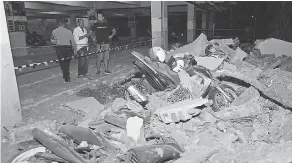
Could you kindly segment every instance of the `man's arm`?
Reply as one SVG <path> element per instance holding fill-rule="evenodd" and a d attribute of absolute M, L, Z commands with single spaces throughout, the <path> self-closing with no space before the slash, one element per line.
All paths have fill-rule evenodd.
<path fill-rule="evenodd" d="M 88 34 L 83 35 L 85 36 L 80 36 L 80 33 L 77 28 L 75 28 L 73 33 L 75 41 L 76 42 L 83 39 L 83 38 L 88 37 Z"/>
<path fill-rule="evenodd" d="M 111 33 L 110 38 L 112 38 L 116 35 L 117 31 L 114 27 L 112 30 L 112 35 Z"/>
<path fill-rule="evenodd" d="M 72 48 L 73 46 L 74 52 L 77 52 L 77 48 L 75 40 L 73 35 L 71 31 L 69 29 L 70 34 L 69 38 L 70 37 L 69 39 L 71 43 Z"/>
<path fill-rule="evenodd" d="M 54 33 L 53 31 L 51 37 L 51 41 L 53 44 L 57 44 L 57 41 L 54 35 Z"/>
<path fill-rule="evenodd" d="M 95 24 L 93 24 L 90 29 L 91 35 L 91 37 L 94 43 L 96 40 L 96 30 L 95 32 L 96 27 Z"/>

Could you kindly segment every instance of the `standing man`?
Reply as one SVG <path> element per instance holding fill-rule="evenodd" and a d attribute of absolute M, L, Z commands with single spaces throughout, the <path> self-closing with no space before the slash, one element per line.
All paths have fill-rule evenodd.
<path fill-rule="evenodd" d="M 95 38 L 93 38 L 97 45 L 97 51 L 110 49 L 109 48 L 110 46 L 110 42 L 115 35 L 116 35 L 117 31 L 109 25 L 106 21 L 102 12 L 98 11 L 97 12 L 97 23 L 93 24 L 91 28 L 92 31 L 95 36 Z M 104 52 L 97 54 L 96 67 L 97 69 L 96 74 L 99 75 L 100 73 L 101 60 L 103 60 L 105 67 L 105 74 L 109 74 L 112 72 L 110 72 L 108 67 L 109 65 L 109 51 L 105 51 L 107 52 Z"/>
<path fill-rule="evenodd" d="M 59 26 L 59 27 L 54 30 L 53 30 L 51 39 L 52 43 L 57 45 L 56 48 L 57 57 L 58 57 L 61 69 L 63 74 L 63 78 L 65 79 L 65 82 L 70 82 L 70 64 L 71 58 L 69 59 L 66 58 L 70 57 L 74 56 L 73 55 L 76 51 L 75 41 L 71 31 L 65 28 L 64 26 L 65 20 L 61 19 L 60 18 L 57 22 Z M 63 58 L 66 60 L 61 60 Z"/>
<path fill-rule="evenodd" d="M 89 35 L 84 27 L 84 20 L 82 19 L 78 19 L 78 27 L 75 28 L 73 33 L 75 41 L 77 45 L 77 55 L 79 56 L 78 65 L 78 78 L 81 78 L 88 77 L 87 72 L 88 74 L 88 65 L 89 61 L 88 56 L 84 56 L 80 57 L 80 55 L 89 53 L 88 52 L 88 39 Z"/>

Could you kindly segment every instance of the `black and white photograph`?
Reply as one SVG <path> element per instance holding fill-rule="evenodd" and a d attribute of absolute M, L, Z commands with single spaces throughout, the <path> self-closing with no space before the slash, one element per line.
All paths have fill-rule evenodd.
<path fill-rule="evenodd" d="M 140 1 L 80 1 L 57 1 L 39 0 L 37 1 L 1 1 L 1 159 L 1 163 L 292 163 L 292 1 Z"/>

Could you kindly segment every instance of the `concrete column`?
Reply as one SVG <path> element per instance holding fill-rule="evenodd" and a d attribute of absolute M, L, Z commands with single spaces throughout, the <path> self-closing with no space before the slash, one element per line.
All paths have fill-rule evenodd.
<path fill-rule="evenodd" d="M 152 46 L 156 46 L 161 47 L 165 49 L 168 49 L 168 21 L 167 6 L 167 2 L 165 1 L 151 1 L 151 19 L 152 37 Z"/>
<path fill-rule="evenodd" d="M 165 1 L 162 1 L 162 22 L 163 34 L 162 45 L 163 49 L 168 50 L 169 45 L 168 44 L 168 7 L 167 3 L 169 2 Z"/>
<path fill-rule="evenodd" d="M 1 38 L 1 127 L 11 127 L 20 122 L 21 122 L 22 118 L 21 108 L 19 96 L 16 79 L 13 62 L 11 49 L 6 20 L 3 3 L 0 3 L 1 20 L 2 27 L 1 30 L 2 35 Z"/>
<path fill-rule="evenodd" d="M 203 12 L 202 13 L 202 31 L 203 29 L 202 33 L 206 34 L 207 33 L 206 28 L 207 30 L 207 13 Z"/>
<path fill-rule="evenodd" d="M 196 26 L 196 7 L 194 5 L 190 4 L 188 4 L 187 13 L 187 42 L 189 43 L 193 41 L 195 36 Z"/>
<path fill-rule="evenodd" d="M 69 16 L 70 23 L 67 25 L 70 27 L 68 27 L 73 33 L 74 30 L 77 26 L 77 21 L 76 23 L 77 19 L 76 21 L 76 15 L 73 14 Z"/>
<path fill-rule="evenodd" d="M 161 14 L 162 2 L 160 1 L 151 1 L 151 20 L 152 38 L 152 47 L 159 46 L 157 47 L 161 47 L 162 45 L 162 26 L 161 19 L 162 15 Z"/>
<path fill-rule="evenodd" d="M 24 56 L 28 55 L 27 50 L 29 50 L 25 47 L 27 47 L 26 40 L 26 33 L 24 32 L 9 32 L 9 35 L 11 47 L 13 49 L 11 49 L 13 57 L 17 57 Z"/>
<path fill-rule="evenodd" d="M 209 14 L 210 14 L 209 17 L 208 30 L 209 28 L 208 32 L 208 36 L 210 37 L 213 37 L 214 35 L 213 30 L 213 26 L 215 22 L 215 20 L 216 12 L 214 11 L 210 11 Z"/>
<path fill-rule="evenodd" d="M 131 25 L 130 32 L 131 38 L 136 38 L 137 36 L 136 35 L 137 31 L 136 26 L 136 22 L 135 15 L 134 15 L 130 17 L 129 21 L 131 21 Z"/>

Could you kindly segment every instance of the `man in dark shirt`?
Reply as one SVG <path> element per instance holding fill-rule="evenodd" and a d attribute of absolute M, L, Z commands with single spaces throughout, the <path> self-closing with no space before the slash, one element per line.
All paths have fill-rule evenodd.
<path fill-rule="evenodd" d="M 110 45 L 110 42 L 112 39 L 116 34 L 116 30 L 109 25 L 106 21 L 102 12 L 98 11 L 97 12 L 97 23 L 93 24 L 91 28 L 92 31 L 95 38 L 93 36 L 93 40 L 96 42 L 97 46 L 97 51 L 101 50 L 105 50 L 109 49 Z M 98 53 L 97 55 L 96 66 L 97 69 L 96 74 L 99 75 L 100 73 L 101 60 L 103 60 L 105 67 L 105 74 L 109 74 L 111 73 L 108 68 L 109 60 L 109 51 L 105 51 L 107 52 Z"/>

